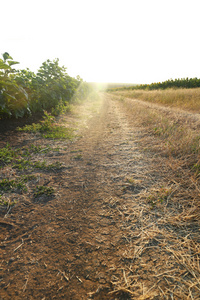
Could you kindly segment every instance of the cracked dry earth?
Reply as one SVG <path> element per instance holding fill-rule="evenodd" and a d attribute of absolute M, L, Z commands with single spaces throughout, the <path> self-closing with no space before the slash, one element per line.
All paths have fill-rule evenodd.
<path fill-rule="evenodd" d="M 162 227 L 158 233 L 157 224 L 158 216 L 151 212 L 141 196 L 157 182 L 162 180 L 150 154 L 144 153 L 137 142 L 140 138 L 140 129 L 131 125 L 130 114 L 123 107 L 122 103 L 112 100 L 109 95 L 103 95 L 100 99 L 83 104 L 79 109 L 78 113 L 70 117 L 69 121 L 77 125 L 77 132 L 82 136 L 73 142 L 53 142 L 61 145 L 62 151 L 52 154 L 48 159 L 52 161 L 58 160 L 63 163 L 65 167 L 57 172 L 46 174 L 46 184 L 55 188 L 56 196 L 46 201 L 34 201 L 26 195 L 12 209 L 6 217 L 7 226 L 1 226 L 1 264 L 0 299 L 74 299 L 169 299 L 162 296 L 162 292 L 171 284 L 170 277 L 162 278 L 158 276 L 165 272 L 170 273 L 177 262 L 170 252 L 164 251 L 165 241 L 165 232 L 162 236 Z M 37 143 L 37 138 L 29 134 L 30 141 Z M 26 138 L 28 134 L 23 135 L 18 145 Z M 166 266 L 166 254 L 168 258 L 168 266 Z M 134 179 L 134 185 L 130 178 Z"/>

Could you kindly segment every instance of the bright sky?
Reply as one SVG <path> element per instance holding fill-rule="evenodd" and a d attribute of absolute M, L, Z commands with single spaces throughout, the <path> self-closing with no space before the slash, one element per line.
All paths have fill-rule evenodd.
<path fill-rule="evenodd" d="M 19 69 L 28 68 L 32 71 L 36 72 L 43 62 L 49 59 L 60 58 L 60 64 L 66 66 L 69 75 L 75 77 L 80 74 L 84 81 L 142 83 L 148 83 L 167 80 L 171 78 L 196 77 L 200 78 L 200 43 L 199 39 L 200 25 L 200 0 L 194 0 L 72 0 L 0 0 L 0 9 L 1 13 L 0 22 L 1 33 L 0 38 L 0 54 L 7 52 L 16 60 L 20 62 Z"/>

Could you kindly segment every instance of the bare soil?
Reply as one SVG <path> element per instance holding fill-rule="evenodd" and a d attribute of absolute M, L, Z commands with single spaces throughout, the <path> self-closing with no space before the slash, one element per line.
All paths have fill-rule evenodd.
<path fill-rule="evenodd" d="M 49 144 L 53 147 L 60 147 L 60 151 L 37 155 L 50 162 L 61 161 L 64 166 L 61 170 L 37 172 L 38 184 L 54 188 L 57 193 L 53 196 L 42 196 L 36 199 L 30 192 L 12 196 L 17 198 L 17 204 L 8 211 L 2 208 L 0 212 L 1 241 L 0 248 L 1 253 L 0 276 L 0 299 L 69 299 L 73 300 L 88 299 L 199 299 L 200 294 L 198 261 L 199 245 L 199 224 L 181 222 L 180 217 L 176 223 L 175 218 L 183 213 L 183 206 L 176 201 L 175 209 L 170 200 L 175 195 L 178 183 L 165 159 L 157 152 L 153 152 L 140 141 L 150 138 L 146 132 L 134 122 L 134 116 L 121 102 L 112 100 L 109 95 L 102 95 L 99 100 L 90 101 L 77 107 L 74 113 L 63 117 L 63 121 L 66 126 L 75 126 L 78 137 L 73 141 L 47 141 L 36 135 L 16 132 L 14 128 L 8 129 L 0 134 L 2 148 L 8 140 L 11 146 L 19 147 L 30 144 L 41 145 Z M 169 192 L 163 204 L 161 200 L 155 207 L 147 201 L 150 195 L 161 193 L 164 186 Z"/>

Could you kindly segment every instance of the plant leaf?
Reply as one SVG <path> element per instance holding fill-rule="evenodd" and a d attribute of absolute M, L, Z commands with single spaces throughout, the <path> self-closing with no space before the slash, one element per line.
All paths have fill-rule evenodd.
<path fill-rule="evenodd" d="M 1 60 L 0 61 L 0 69 L 5 69 L 3 70 L 7 69 L 11 69 L 9 68 L 11 67 L 6 64 Z"/>
<path fill-rule="evenodd" d="M 19 64 L 19 62 L 15 61 L 8 61 L 9 66 L 16 65 L 14 64 Z"/>
<path fill-rule="evenodd" d="M 10 53 L 6 52 L 2 55 L 4 59 L 5 62 L 7 59 L 14 59 L 8 54 Z"/>

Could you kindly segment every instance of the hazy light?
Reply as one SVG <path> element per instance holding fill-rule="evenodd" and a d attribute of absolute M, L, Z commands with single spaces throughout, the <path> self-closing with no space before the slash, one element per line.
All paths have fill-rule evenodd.
<path fill-rule="evenodd" d="M 3 54 L 6 50 L 16 60 L 20 62 L 19 68 L 29 68 L 33 71 L 37 70 L 45 60 L 59 58 L 61 64 L 67 67 L 69 75 L 73 76 L 80 75 L 85 81 L 118 82 L 149 83 L 155 81 L 162 81 L 170 78 L 191 77 L 200 77 L 200 62 L 199 58 L 200 44 L 198 40 L 200 24 L 199 11 L 199 0 L 186 1 L 182 0 L 150 0 L 105 0 L 97 1 L 91 0 L 58 0 L 54 1 L 40 0 L 31 1 L 19 0 L 9 0 L 9 10 L 7 2 L 2 0 L 1 8 L 4 13 L 0 17 L 1 35 L 0 49 Z"/>

